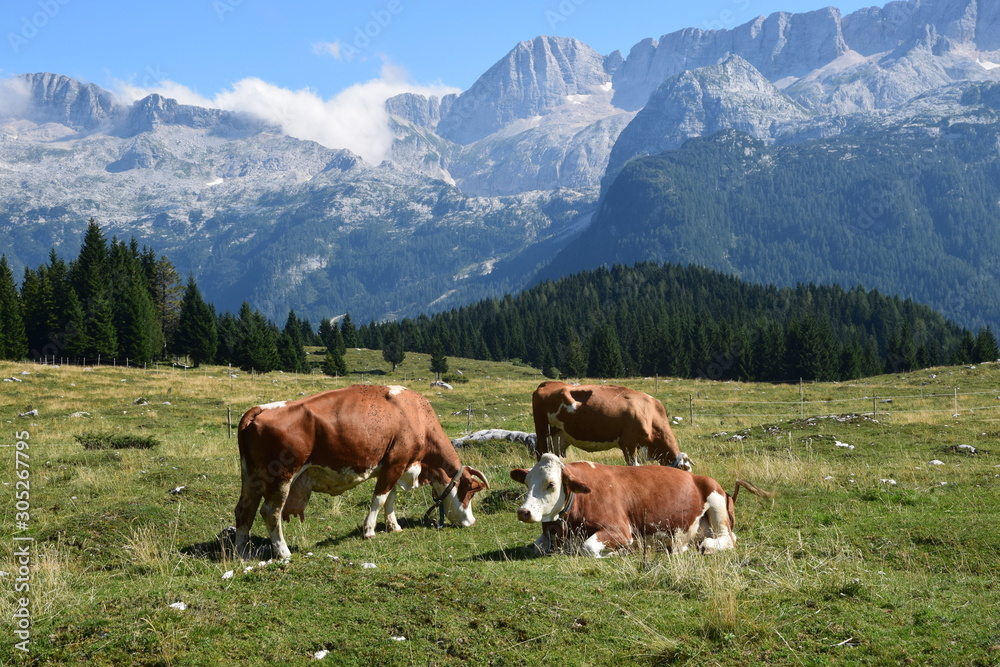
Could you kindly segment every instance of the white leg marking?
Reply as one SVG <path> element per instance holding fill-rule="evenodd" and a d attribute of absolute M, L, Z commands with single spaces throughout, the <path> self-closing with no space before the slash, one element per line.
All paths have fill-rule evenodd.
<path fill-rule="evenodd" d="M 292 555 L 284 539 L 281 518 L 282 507 L 274 507 L 266 498 L 264 503 L 260 510 L 268 529 L 272 545 L 273 557 L 279 559 L 288 558 Z M 284 483 L 282 489 L 282 496 L 287 498 L 289 483 Z"/>
<path fill-rule="evenodd" d="M 385 513 L 387 530 L 394 532 L 399 532 L 403 530 L 398 523 L 395 513 L 396 487 L 394 487 L 388 494 L 385 504 Z"/>
<path fill-rule="evenodd" d="M 594 534 L 587 539 L 581 546 L 581 555 L 598 558 L 603 557 L 602 553 L 606 548 L 605 544 L 598 540 L 596 534 Z"/>
<path fill-rule="evenodd" d="M 370 510 L 363 523 L 363 538 L 372 538 L 375 534 L 375 528 L 378 514 L 393 491 L 390 491 L 385 494 L 374 496 L 370 508 Z"/>

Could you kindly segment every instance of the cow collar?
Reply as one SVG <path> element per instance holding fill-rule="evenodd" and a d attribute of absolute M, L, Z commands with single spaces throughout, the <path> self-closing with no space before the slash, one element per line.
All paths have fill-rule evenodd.
<path fill-rule="evenodd" d="M 460 478 L 466 466 L 460 466 L 457 472 L 451 479 L 442 492 L 434 501 L 433 505 L 426 511 L 422 521 L 426 522 L 434 509 L 439 509 L 439 519 L 434 528 L 441 529 L 444 525 L 444 508 L 443 501 L 455 486 Z"/>
<path fill-rule="evenodd" d="M 566 523 L 566 518 L 573 504 L 576 495 L 574 491 L 570 490 L 566 500 L 563 507 L 557 515 L 557 520 Z"/>

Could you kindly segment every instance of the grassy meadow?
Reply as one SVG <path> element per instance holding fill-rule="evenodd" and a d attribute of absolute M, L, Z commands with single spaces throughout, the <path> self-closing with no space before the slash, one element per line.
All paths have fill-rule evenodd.
<path fill-rule="evenodd" d="M 531 431 L 530 395 L 542 378 L 534 368 L 450 358 L 463 379 L 450 390 L 431 389 L 428 357 L 411 352 L 394 373 L 375 351 L 349 350 L 347 379 L 276 373 L 257 376 L 220 367 L 135 369 L 0 363 L 0 390 L 0 500 L 2 507 L 0 664 L 282 665 L 312 662 L 324 650 L 326 663 L 341 665 L 610 665 L 619 664 L 774 665 L 1000 665 L 1000 364 L 943 368 L 840 384 L 773 385 L 639 378 L 618 382 L 654 394 L 679 420 L 674 430 L 698 473 L 713 476 L 731 491 L 736 477 L 780 493 L 774 503 L 743 495 L 736 506 L 738 547 L 718 555 L 668 554 L 638 549 L 599 561 L 563 555 L 537 558 L 529 547 L 540 530 L 514 519 L 523 488 L 509 479 L 508 469 L 534 463 L 522 446 L 498 441 L 460 449 L 462 461 L 485 472 L 493 488 L 476 496 L 474 528 L 433 530 L 418 523 L 432 499 L 427 488 L 398 494 L 397 513 L 406 530 L 393 534 L 362 540 L 360 526 L 372 494 L 371 481 L 338 498 L 314 494 L 304 520 L 286 523 L 291 562 L 268 563 L 264 524 L 259 516 L 251 533 L 262 558 L 241 562 L 220 546 L 218 537 L 232 522 L 240 485 L 236 441 L 228 429 L 250 405 L 298 397 L 358 382 L 403 384 L 428 396 L 450 437 L 489 427 Z M 159 443 L 150 449 L 84 449 L 75 435 L 148 436 Z M 17 649 L 15 614 L 24 595 L 31 600 L 28 653 Z M 16 482 L 31 483 L 28 529 L 17 528 Z M 26 543 L 30 552 L 29 592 L 15 591 L 19 565 L 13 553 Z M 616 451 L 590 457 L 621 464 Z M 30 458 L 16 465 L 17 440 Z"/>

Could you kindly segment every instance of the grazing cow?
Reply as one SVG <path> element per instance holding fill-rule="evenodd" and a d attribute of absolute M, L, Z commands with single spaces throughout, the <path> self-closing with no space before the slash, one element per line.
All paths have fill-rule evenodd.
<path fill-rule="evenodd" d="M 583 555 L 598 557 L 606 550 L 612 551 L 632 544 L 636 536 L 664 546 L 669 551 L 684 552 L 690 544 L 697 544 L 701 552 L 708 553 L 735 547 L 734 520 L 734 502 L 740 486 L 761 497 L 774 497 L 773 493 L 762 491 L 747 482 L 737 480 L 735 493 L 730 497 L 716 481 L 708 477 L 663 466 L 610 466 L 587 462 L 564 463 L 552 453 L 545 453 L 531 470 L 513 469 L 510 474 L 512 479 L 527 486 L 527 497 L 517 512 L 518 520 L 528 523 L 542 523 L 543 531 L 534 546 L 542 553 L 548 553 L 566 543 L 578 544 Z"/>
<path fill-rule="evenodd" d="M 628 465 L 639 465 L 640 453 L 644 450 L 647 457 L 665 465 L 687 470 L 692 469 L 692 460 L 684 453 L 680 452 L 665 409 L 658 400 L 642 392 L 616 385 L 571 385 L 556 381 L 548 381 L 540 384 L 532 395 L 532 410 L 536 433 L 535 453 L 536 459 L 548 451 L 564 457 L 567 445 L 573 445 L 588 452 L 602 451 L 619 446 Z"/>
<path fill-rule="evenodd" d="M 374 537 L 377 515 L 384 505 L 387 530 L 401 531 L 394 512 L 396 485 L 406 490 L 428 483 L 433 487 L 437 505 L 442 503 L 451 523 L 470 527 L 475 521 L 470 507 L 473 494 L 490 486 L 481 472 L 463 465 L 426 398 L 403 387 L 356 385 L 297 400 L 253 407 L 242 416 L 238 434 L 242 479 L 241 497 L 235 509 L 237 553 L 248 556 L 249 532 L 262 497 L 261 513 L 269 530 L 274 558 L 283 558 L 291 555 L 282 533 L 282 520 L 297 515 L 304 521 L 304 509 L 313 490 L 337 496 L 372 477 L 376 479 L 373 500 L 363 524 L 363 537 Z"/>

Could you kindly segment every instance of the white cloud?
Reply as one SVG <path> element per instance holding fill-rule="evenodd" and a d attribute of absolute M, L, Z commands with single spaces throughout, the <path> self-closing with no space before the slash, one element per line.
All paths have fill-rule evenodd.
<path fill-rule="evenodd" d="M 343 60 L 344 56 L 340 40 L 336 40 L 333 42 L 321 42 L 313 45 L 313 53 L 320 56 L 327 55 L 331 56 L 337 60 Z"/>
<path fill-rule="evenodd" d="M 17 77 L 11 77 L 0 80 L 0 119 L 20 117 L 28 105 L 31 97 L 30 89 L 26 81 Z"/>
<path fill-rule="evenodd" d="M 441 84 L 427 86 L 410 83 L 406 71 L 384 60 L 378 78 L 350 86 L 327 100 L 308 88 L 295 91 L 280 87 L 257 78 L 247 78 L 237 82 L 229 89 L 207 98 L 176 82 L 163 81 L 153 88 L 144 88 L 124 83 L 119 84 L 117 93 L 129 103 L 155 92 L 174 99 L 181 103 L 247 113 L 278 125 L 290 136 L 319 143 L 330 148 L 346 148 L 358 154 L 372 165 L 383 161 L 391 146 L 392 135 L 384 105 L 388 98 L 406 92 L 439 96 L 460 91 Z"/>

